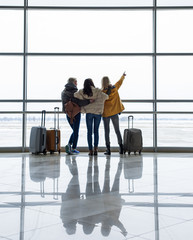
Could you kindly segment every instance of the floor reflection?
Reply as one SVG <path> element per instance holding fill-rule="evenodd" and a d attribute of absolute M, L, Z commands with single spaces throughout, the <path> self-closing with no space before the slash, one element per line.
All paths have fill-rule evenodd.
<path fill-rule="evenodd" d="M 143 169 L 143 159 L 142 155 L 138 155 L 134 158 L 132 158 L 128 161 L 127 157 L 126 159 L 125 157 L 123 162 L 124 164 L 124 175 L 125 179 L 128 179 L 128 188 L 130 193 L 133 193 L 134 191 L 134 180 L 136 179 L 140 179 L 142 177 Z"/>
<path fill-rule="evenodd" d="M 48 179 L 49 178 L 53 180 L 53 199 L 58 199 L 58 180 L 60 176 L 60 155 L 51 157 L 47 157 L 39 155 L 33 155 L 33 154 L 29 156 L 29 171 L 31 180 L 35 182 L 40 184 L 40 193 L 41 197 L 45 197 L 45 189 L 44 184 L 47 178 Z"/>
<path fill-rule="evenodd" d="M 0 161 L 1 165 L 0 172 L 0 239 L 22 240 L 31 239 L 45 240 L 64 239 L 76 239 L 93 240 L 98 239 L 125 240 L 130 239 L 139 240 L 143 239 L 150 240 L 168 240 L 172 239 L 179 240 L 183 239 L 192 240 L 193 233 L 192 226 L 193 222 L 192 183 L 193 177 L 192 173 L 193 163 L 191 154 L 151 154 L 145 153 L 141 155 L 121 155 L 114 153 L 110 156 L 105 156 L 101 153 L 97 156 L 89 156 L 85 153 L 70 156 L 62 153 L 60 154 L 35 155 L 29 154 L 0 154 Z"/>
<path fill-rule="evenodd" d="M 82 225 L 83 232 L 88 235 L 92 233 L 97 224 L 101 224 L 101 234 L 104 236 L 109 236 L 112 226 L 115 226 L 120 229 L 121 233 L 125 236 L 127 235 L 126 229 L 119 219 L 123 201 L 119 192 L 120 178 L 122 171 L 122 160 L 119 161 L 116 172 L 114 181 L 111 190 L 110 187 L 110 157 L 107 157 L 105 166 L 104 183 L 102 190 L 99 183 L 99 174 L 98 157 L 89 157 L 88 165 L 87 170 L 87 179 L 85 191 L 85 195 L 81 195 L 80 191 L 79 178 L 78 170 L 75 156 L 66 156 L 66 163 L 72 176 L 67 188 L 66 192 L 62 194 L 61 218 L 66 231 L 70 235 L 75 234 L 76 230 L 76 225 L 78 224 Z"/>

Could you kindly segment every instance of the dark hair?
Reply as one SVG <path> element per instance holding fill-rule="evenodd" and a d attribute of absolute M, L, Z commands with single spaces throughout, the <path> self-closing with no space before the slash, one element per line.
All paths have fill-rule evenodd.
<path fill-rule="evenodd" d="M 74 83 L 78 80 L 75 78 L 74 78 L 70 77 L 68 80 L 68 83 Z"/>
<path fill-rule="evenodd" d="M 91 86 L 95 87 L 93 82 L 92 79 L 89 78 L 85 80 L 84 83 L 83 94 L 85 94 L 89 96 L 89 97 L 93 96 L 93 92 L 92 91 Z"/>

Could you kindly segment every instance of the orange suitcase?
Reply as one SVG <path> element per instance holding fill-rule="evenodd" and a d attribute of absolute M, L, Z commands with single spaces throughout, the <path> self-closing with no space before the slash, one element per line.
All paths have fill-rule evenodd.
<path fill-rule="evenodd" d="M 60 154 L 61 149 L 60 144 L 60 138 L 59 121 L 59 109 L 60 108 L 56 107 L 54 109 L 54 128 L 46 131 L 46 147 L 47 151 L 49 151 L 52 155 L 52 153 L 57 152 Z M 57 125 L 56 127 L 56 123 L 57 121 Z"/>

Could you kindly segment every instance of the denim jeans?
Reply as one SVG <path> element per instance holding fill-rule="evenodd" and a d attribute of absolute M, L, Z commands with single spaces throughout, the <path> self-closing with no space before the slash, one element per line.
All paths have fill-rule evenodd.
<path fill-rule="evenodd" d="M 99 137 L 99 127 L 101 120 L 101 115 L 94 114 L 90 113 L 87 113 L 86 116 L 87 133 L 87 138 L 89 150 L 92 150 L 93 146 L 92 145 L 92 140 L 93 126 L 93 122 L 94 124 L 94 147 L 98 147 Z"/>
<path fill-rule="evenodd" d="M 104 124 L 105 138 L 106 146 L 110 146 L 110 136 L 109 138 L 110 132 L 110 120 L 111 118 L 114 128 L 117 138 L 119 146 L 121 143 L 122 145 L 122 137 L 120 132 L 119 123 L 119 118 L 118 114 L 115 115 L 107 117 L 103 117 Z"/>
<path fill-rule="evenodd" d="M 69 124 L 73 131 L 71 135 L 68 143 L 73 146 L 71 147 L 74 149 L 76 149 L 79 135 L 79 130 L 81 115 L 81 113 L 78 113 L 75 117 L 72 125 L 70 122 L 70 118 L 69 118 L 67 114 L 66 117 L 67 115 L 67 119 L 69 123 Z"/>

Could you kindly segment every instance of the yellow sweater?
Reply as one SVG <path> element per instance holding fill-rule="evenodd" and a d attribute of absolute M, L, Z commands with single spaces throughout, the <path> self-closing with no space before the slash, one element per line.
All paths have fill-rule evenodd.
<path fill-rule="evenodd" d="M 119 95 L 118 90 L 122 84 L 125 77 L 123 74 L 122 76 L 118 82 L 114 85 L 115 87 L 111 89 L 111 92 L 109 96 L 109 99 L 106 100 L 104 104 L 104 111 L 102 116 L 105 117 L 113 116 L 114 115 L 120 113 L 125 109 L 122 103 Z M 106 91 L 108 90 L 103 90 L 104 93 L 108 92 Z"/>

